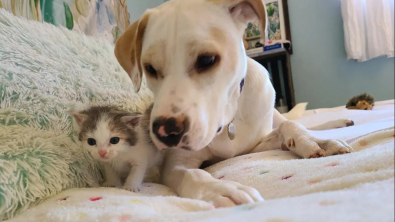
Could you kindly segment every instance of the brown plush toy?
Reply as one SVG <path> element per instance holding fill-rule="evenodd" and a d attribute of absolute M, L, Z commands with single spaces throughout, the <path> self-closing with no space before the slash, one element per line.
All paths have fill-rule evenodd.
<path fill-rule="evenodd" d="M 374 98 L 370 95 L 366 93 L 359 95 L 354 97 L 350 99 L 346 105 L 346 108 L 349 109 L 368 110 L 372 110 L 374 105 Z"/>

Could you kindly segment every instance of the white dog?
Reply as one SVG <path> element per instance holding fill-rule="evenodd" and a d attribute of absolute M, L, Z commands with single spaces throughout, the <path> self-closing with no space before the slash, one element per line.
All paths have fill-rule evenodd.
<path fill-rule="evenodd" d="M 130 26 L 116 43 L 115 54 L 120 64 L 130 76 L 137 92 L 140 88 L 143 72 L 146 77 L 148 86 L 154 94 L 155 101 L 151 116 L 151 136 L 158 149 L 175 148 L 170 149 L 166 158 L 162 182 L 176 191 L 180 196 L 213 202 L 218 207 L 231 206 L 259 201 L 263 199 L 256 189 L 234 182 L 215 179 L 207 172 L 199 168 L 203 162 L 208 161 L 213 163 L 243 154 L 281 148 L 288 149 L 304 158 L 318 157 L 351 152 L 351 148 L 345 142 L 336 140 L 321 140 L 310 135 L 304 126 L 286 119 L 274 109 L 275 93 L 270 81 L 268 71 L 258 63 L 246 56 L 242 37 L 248 22 L 259 19 L 261 26 L 266 27 L 266 15 L 264 6 L 261 0 L 172 0 L 145 12 L 140 19 Z M 351 121 L 339 120 L 314 129 L 322 129 L 350 125 Z"/>

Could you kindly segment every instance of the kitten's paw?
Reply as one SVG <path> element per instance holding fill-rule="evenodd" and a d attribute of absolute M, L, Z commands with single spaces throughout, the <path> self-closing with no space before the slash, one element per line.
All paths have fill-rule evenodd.
<path fill-rule="evenodd" d="M 100 186 L 105 187 L 121 187 L 121 183 L 120 182 L 112 181 L 106 181 Z"/>
<path fill-rule="evenodd" d="M 122 189 L 128 190 L 136 193 L 139 192 L 140 192 L 140 185 L 134 184 L 136 185 L 131 184 L 133 185 L 126 185 L 126 184 L 122 186 Z"/>

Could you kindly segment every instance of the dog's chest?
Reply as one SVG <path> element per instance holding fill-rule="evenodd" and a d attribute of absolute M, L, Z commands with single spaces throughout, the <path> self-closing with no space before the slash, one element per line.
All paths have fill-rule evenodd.
<path fill-rule="evenodd" d="M 257 144 L 259 139 L 259 133 L 253 133 L 258 129 L 247 122 L 239 121 L 240 118 L 236 118 L 233 122 L 235 125 L 235 132 L 234 137 L 232 140 L 227 129 L 224 129 L 220 134 L 216 136 L 208 146 L 211 153 L 217 157 L 224 159 L 228 159 L 245 153 L 249 151 L 254 145 L 252 144 Z"/>
<path fill-rule="evenodd" d="M 212 142 L 210 143 L 208 147 L 213 155 L 222 159 L 228 159 L 233 157 L 237 154 L 236 150 L 233 149 L 237 148 L 232 144 L 235 142 L 228 137 L 227 132 L 222 132 L 221 134 L 214 138 Z"/>

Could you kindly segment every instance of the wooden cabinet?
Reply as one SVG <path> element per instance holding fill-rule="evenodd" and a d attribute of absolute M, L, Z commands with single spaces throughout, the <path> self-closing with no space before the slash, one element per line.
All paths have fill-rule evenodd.
<path fill-rule="evenodd" d="M 255 60 L 265 67 L 269 72 L 271 76 L 271 80 L 273 85 L 276 92 L 276 103 L 277 105 L 281 97 L 287 106 L 289 112 L 295 105 L 295 100 L 294 91 L 290 58 L 289 52 L 283 48 L 274 50 L 261 52 L 248 56 Z"/>

